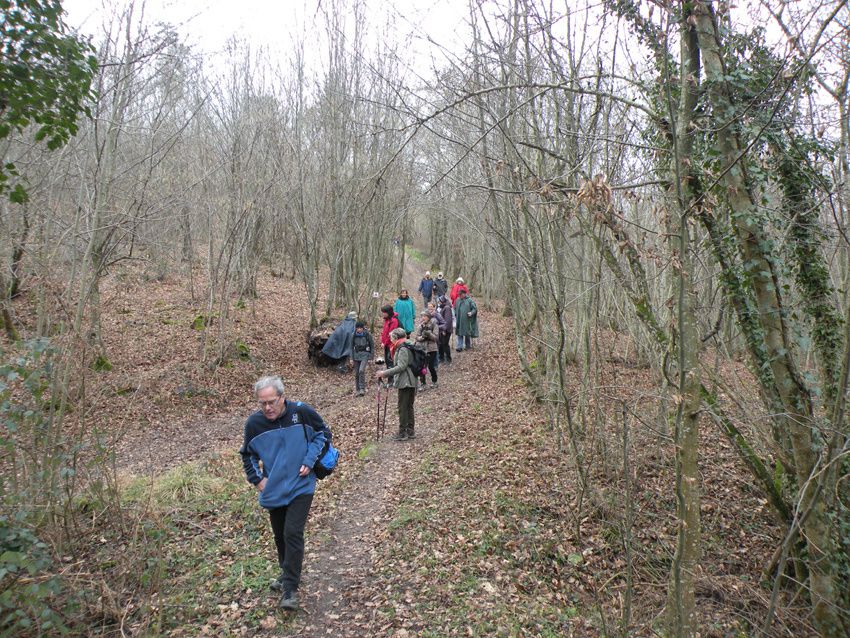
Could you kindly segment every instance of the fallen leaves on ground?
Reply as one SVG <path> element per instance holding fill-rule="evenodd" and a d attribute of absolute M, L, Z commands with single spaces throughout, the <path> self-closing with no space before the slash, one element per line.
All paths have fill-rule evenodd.
<path fill-rule="evenodd" d="M 534 402 L 522 381 L 513 348 L 511 320 L 500 317 L 498 305 L 480 305 L 482 337 L 471 351 L 456 354 L 453 365 L 440 367 L 440 390 L 422 393 L 416 400 L 418 439 L 413 443 L 374 442 L 379 404 L 373 384 L 367 397 L 352 397 L 352 377 L 314 368 L 306 357 L 307 309 L 296 283 L 264 274 L 259 280 L 260 298 L 245 308 L 233 308 L 232 337 L 246 344 L 251 356 L 213 369 L 202 363 L 206 334 L 192 326 L 203 305 L 183 281 L 108 281 L 104 287 L 104 335 L 113 369 L 99 374 L 90 393 L 89 424 L 122 434 L 118 465 L 155 480 L 170 469 L 192 463 L 220 479 L 216 494 L 163 509 L 141 507 L 135 522 L 145 531 L 128 542 L 127 527 L 93 525 L 90 531 L 105 540 L 91 545 L 89 571 L 80 572 L 80 582 L 98 577 L 116 585 L 108 608 L 105 593 L 90 599 L 89 632 L 105 634 L 160 631 L 163 635 L 440 636 L 596 636 L 617 631 L 628 608 L 631 633 L 650 636 L 663 609 L 676 530 L 670 441 L 662 429 L 655 428 L 658 389 L 648 370 L 613 357 L 601 367 L 605 387 L 590 397 L 573 396 L 582 409 L 581 474 L 565 424 L 555 431 L 543 406 Z M 343 455 L 340 469 L 319 487 L 309 526 L 302 597 L 306 613 L 278 614 L 266 582 L 277 573 L 268 521 L 243 477 L 237 455 L 245 417 L 254 408 L 250 385 L 258 375 L 283 373 L 290 397 L 313 403 L 332 426 Z M 763 615 L 769 596 L 759 583 L 761 569 L 781 535 L 727 442 L 707 424 L 702 433 L 704 556 L 697 592 L 702 636 L 725 636 L 748 630 Z M 631 406 L 631 472 L 622 472 L 622 403 Z M 387 436 L 396 425 L 394 394 L 389 399 Z M 567 368 L 572 392 L 580 392 L 579 369 Z M 149 575 L 151 587 L 133 569 Z M 799 619 L 784 617 L 791 628 Z"/>

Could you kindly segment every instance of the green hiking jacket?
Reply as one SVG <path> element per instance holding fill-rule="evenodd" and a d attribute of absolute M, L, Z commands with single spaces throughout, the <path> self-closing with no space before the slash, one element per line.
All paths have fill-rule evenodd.
<path fill-rule="evenodd" d="M 464 336 L 479 337 L 477 310 L 477 306 L 472 298 L 468 296 L 464 300 L 459 299 L 455 305 L 456 323 L 456 335 L 460 337 Z M 467 316 L 469 312 L 472 313 L 472 317 Z"/>
<path fill-rule="evenodd" d="M 394 352 L 394 366 L 386 371 L 385 376 L 393 379 L 393 386 L 398 389 L 405 388 L 417 388 L 417 378 L 409 366 L 411 362 L 412 354 L 409 350 L 401 345 Z M 408 339 L 403 342 L 412 346 L 414 342 Z"/>

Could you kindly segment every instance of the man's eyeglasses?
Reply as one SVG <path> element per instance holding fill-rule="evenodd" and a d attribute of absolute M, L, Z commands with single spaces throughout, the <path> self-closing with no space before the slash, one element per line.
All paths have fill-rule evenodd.
<path fill-rule="evenodd" d="M 263 408 L 270 407 L 277 403 L 280 399 L 280 397 L 275 398 L 275 399 L 267 401 L 258 401 L 259 405 Z"/>

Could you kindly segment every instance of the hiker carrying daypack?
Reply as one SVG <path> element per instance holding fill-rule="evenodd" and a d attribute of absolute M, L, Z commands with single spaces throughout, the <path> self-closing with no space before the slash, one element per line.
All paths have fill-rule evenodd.
<path fill-rule="evenodd" d="M 406 340 L 406 331 L 402 328 L 396 328 L 390 333 L 391 343 L 391 353 L 395 364 L 386 370 L 379 370 L 376 374 L 377 379 L 391 378 L 398 394 L 399 433 L 392 438 L 397 441 L 403 441 L 415 438 L 414 428 L 415 424 L 414 405 L 418 380 L 418 374 L 414 370 L 418 358 L 420 372 L 425 360 L 422 356 L 417 354 L 418 349 L 414 347 L 412 342 Z"/>
<path fill-rule="evenodd" d="M 399 346 L 410 351 L 411 355 L 410 362 L 408 366 L 417 378 L 422 377 L 428 372 L 428 355 L 423 346 L 407 342 L 409 343 L 404 343 Z"/>

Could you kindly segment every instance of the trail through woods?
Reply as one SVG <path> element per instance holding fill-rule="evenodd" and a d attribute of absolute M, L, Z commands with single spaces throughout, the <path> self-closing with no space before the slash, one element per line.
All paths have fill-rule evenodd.
<path fill-rule="evenodd" d="M 490 357 L 493 340 L 487 333 L 487 317 L 482 318 L 483 333 L 471 352 L 455 353 L 453 364 L 439 366 L 439 389 L 420 392 L 416 400 L 416 440 L 396 443 L 390 438 L 397 430 L 396 392 L 391 389 L 386 407 L 385 436 L 366 451 L 367 460 L 352 473 L 342 471 L 318 485 L 316 507 L 320 512 L 309 521 L 301 592 L 302 610 L 295 615 L 281 618 L 288 624 L 287 635 L 374 636 L 374 607 L 359 607 L 353 593 L 362 594 L 373 574 L 373 556 L 393 518 L 396 505 L 405 498 L 405 480 L 442 427 L 453 427 L 469 385 L 476 383 L 476 367 Z M 131 472 L 159 474 L 177 465 L 215 453 L 232 454 L 240 445 L 246 412 L 201 415 L 187 423 L 167 419 L 160 427 L 126 434 L 119 453 L 121 465 Z M 349 452 L 342 459 L 343 466 L 354 466 L 353 455 L 359 451 L 347 438 L 362 440 L 362 434 L 375 439 L 379 403 L 374 379 L 375 365 L 370 365 L 367 376 L 368 392 L 365 397 L 352 397 L 353 378 L 332 369 L 310 371 L 308 385 L 287 378 L 287 397 L 314 405 L 334 430 L 335 442 Z M 422 307 L 422 297 L 415 293 L 422 273 L 409 261 L 405 262 L 405 284 L 416 302 L 418 314 Z M 256 635 L 281 635 L 277 620 L 269 619 Z M 340 482 L 330 505 L 322 496 L 334 482 Z M 273 614 L 276 597 L 268 593 L 269 612 Z M 241 392 L 249 393 L 252 379 L 245 379 Z M 298 348 L 307 345 L 297 342 L 286 347 Z M 289 357 L 299 358 L 296 352 L 288 352 Z M 379 342 L 379 325 L 375 337 Z"/>
<path fill-rule="evenodd" d="M 658 393 L 648 369 L 624 364 L 629 354 L 611 340 L 608 360 L 600 363 L 601 403 L 582 409 L 583 438 L 594 441 L 585 460 L 594 488 L 580 491 L 568 445 L 560 449 L 542 406 L 534 403 L 519 375 L 510 320 L 479 302 L 481 337 L 472 351 L 455 354 L 453 365 L 439 367 L 439 390 L 422 392 L 416 399 L 417 440 L 399 443 L 388 440 L 397 427 L 394 391 L 389 396 L 385 439 L 375 444 L 377 402 L 372 365 L 366 397 L 354 397 L 352 375 L 313 367 L 306 355 L 307 311 L 296 283 L 266 276 L 259 278 L 260 299 L 235 314 L 234 332 L 249 346 L 253 358 L 205 372 L 195 363 L 199 336 L 190 329 L 192 303 L 180 282 L 109 287 L 108 337 L 116 363 L 92 413 L 114 424 L 117 404 L 129 415 L 117 456 L 126 474 L 162 476 L 170 468 L 197 468 L 228 477 L 231 499 L 245 502 L 230 511 L 225 502 L 197 514 L 186 508 L 175 515 L 180 536 L 169 549 L 169 573 L 157 605 L 172 605 L 173 635 L 328 636 L 502 635 L 559 636 L 597 636 L 622 614 L 628 567 L 623 543 L 628 538 L 634 562 L 632 626 L 638 635 L 648 635 L 662 608 L 676 529 L 668 443 L 663 432 L 632 419 L 631 474 L 624 476 L 619 465 L 623 401 L 647 424 L 653 417 Z M 266 579 L 277 574 L 271 530 L 237 464 L 244 420 L 255 407 L 250 385 L 258 375 L 281 372 L 287 383 L 287 397 L 314 405 L 332 427 L 343 458 L 337 473 L 319 484 L 310 519 L 301 592 L 302 610 L 294 614 L 279 613 Z M 766 505 L 749 487 L 734 453 L 715 429 L 705 427 L 703 522 L 707 539 L 703 573 L 698 582 L 699 610 L 708 636 L 723 636 L 762 614 L 766 601 L 758 577 L 778 538 Z M 182 612 L 175 592 L 197 588 L 202 566 L 182 556 L 203 551 L 216 587 Z M 409 263 L 404 284 L 414 292 L 422 274 Z"/>

